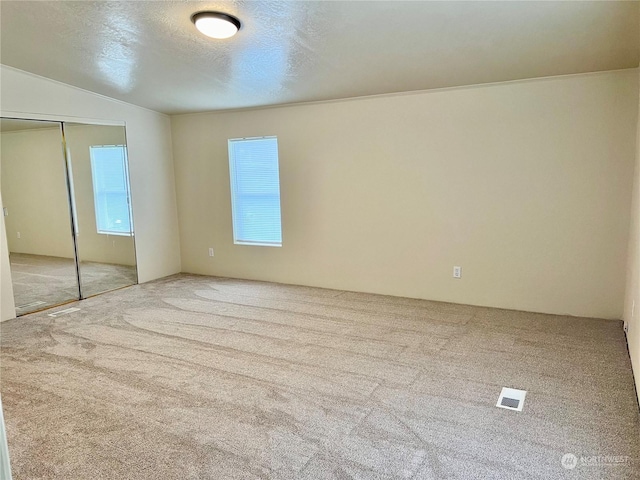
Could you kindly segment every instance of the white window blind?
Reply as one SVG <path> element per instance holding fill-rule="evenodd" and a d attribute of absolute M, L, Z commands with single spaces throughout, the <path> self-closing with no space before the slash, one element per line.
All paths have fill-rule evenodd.
<path fill-rule="evenodd" d="M 128 169 L 126 154 L 126 148 L 120 144 L 111 146 L 91 146 L 90 150 L 97 232 L 101 234 L 125 235 L 131 236 L 133 232 L 130 213 Z"/>
<path fill-rule="evenodd" d="M 234 243 L 273 246 L 282 246 L 279 174 L 277 136 L 246 139 L 231 139 L 228 143 L 229 153 Z"/>

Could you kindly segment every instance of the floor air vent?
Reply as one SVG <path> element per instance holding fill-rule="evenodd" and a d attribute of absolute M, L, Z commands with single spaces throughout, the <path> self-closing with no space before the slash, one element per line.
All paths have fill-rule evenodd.
<path fill-rule="evenodd" d="M 56 317 L 74 312 L 78 311 L 81 309 L 79 308 L 71 307 L 73 308 L 69 308 L 52 313 L 48 314 L 48 316 L 52 317 Z"/>
<path fill-rule="evenodd" d="M 503 387 L 496 405 L 497 407 L 512 410 L 518 411 L 522 411 L 523 406 L 525 398 L 527 391 Z"/>

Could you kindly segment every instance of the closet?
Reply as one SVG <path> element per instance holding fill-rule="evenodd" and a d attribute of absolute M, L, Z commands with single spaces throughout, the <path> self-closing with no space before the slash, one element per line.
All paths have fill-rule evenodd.
<path fill-rule="evenodd" d="M 16 310 L 18 316 L 137 283 L 134 228 L 131 204 L 125 127 L 50 121 L 0 118 L 0 182 Z"/>

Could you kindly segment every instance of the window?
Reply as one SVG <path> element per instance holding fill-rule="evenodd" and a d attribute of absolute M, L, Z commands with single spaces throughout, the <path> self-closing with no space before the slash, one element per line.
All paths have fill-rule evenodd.
<path fill-rule="evenodd" d="M 110 146 L 90 146 L 90 153 L 97 232 L 101 234 L 108 234 L 132 236 L 133 232 L 131 222 L 131 216 L 129 198 L 129 186 L 126 148 L 122 145 L 114 145 Z"/>
<path fill-rule="evenodd" d="M 272 246 L 282 246 L 280 198 L 277 137 L 260 137 L 245 139 L 232 139 L 228 141 L 229 153 L 234 244 L 242 244 Z"/>

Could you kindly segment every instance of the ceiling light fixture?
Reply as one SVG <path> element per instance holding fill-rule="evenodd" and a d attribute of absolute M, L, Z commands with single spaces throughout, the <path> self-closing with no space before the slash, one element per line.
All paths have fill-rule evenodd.
<path fill-rule="evenodd" d="M 204 11 L 193 14 L 191 18 L 192 21 L 200 32 L 209 37 L 219 39 L 224 39 L 229 38 L 236 34 L 241 27 L 241 22 L 235 17 L 224 13 L 211 11 Z"/>

